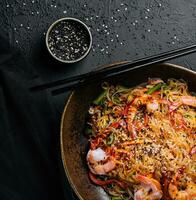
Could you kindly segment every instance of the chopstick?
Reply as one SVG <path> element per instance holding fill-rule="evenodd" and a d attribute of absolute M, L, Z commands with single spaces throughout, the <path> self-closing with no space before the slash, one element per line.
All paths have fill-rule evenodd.
<path fill-rule="evenodd" d="M 91 82 L 98 81 L 102 80 L 109 77 L 118 75 L 122 73 L 130 71 L 130 70 L 142 67 L 160 63 L 168 60 L 186 55 L 191 53 L 196 52 L 196 45 L 193 45 L 185 47 L 175 50 L 174 50 L 145 58 L 144 58 L 133 61 L 128 61 L 122 64 L 112 65 L 114 66 L 109 67 L 105 67 L 86 73 L 75 76 L 70 77 L 66 79 L 63 79 L 44 84 L 35 86 L 30 88 L 31 91 L 40 91 L 53 88 L 60 87 L 60 88 L 55 89 L 52 91 L 52 95 L 56 95 L 65 91 L 76 88 L 79 86 L 84 85 Z"/>

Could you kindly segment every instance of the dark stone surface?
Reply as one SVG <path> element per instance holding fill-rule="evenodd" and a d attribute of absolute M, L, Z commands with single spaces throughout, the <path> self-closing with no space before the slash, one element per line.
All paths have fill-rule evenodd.
<path fill-rule="evenodd" d="M 105 64 L 122 60 L 132 60 L 159 53 L 196 43 L 196 0 L 145 0 L 141 1 L 137 0 L 104 0 L 100 1 L 94 0 L 89 1 L 81 0 L 1 0 L 0 5 L 0 22 L 1 28 L 0 33 L 4 35 L 9 42 L 12 48 L 18 49 L 25 57 L 29 64 L 27 70 L 35 73 L 42 78 L 44 82 L 55 80 L 82 73 L 95 69 L 99 65 Z M 90 54 L 82 61 L 76 64 L 60 64 L 53 59 L 46 50 L 45 45 L 45 34 L 50 24 L 61 17 L 75 17 L 85 22 L 91 28 L 93 39 L 93 45 Z M 58 127 L 62 111 L 68 94 L 69 93 L 65 93 L 51 98 L 51 102 L 56 110 L 56 124 Z M 192 54 L 169 62 L 176 63 L 184 66 L 192 70 L 196 70 L 196 54 Z M 67 185 L 65 192 L 66 199 L 71 199 L 72 195 Z M 62 177 L 64 175 L 61 162 L 59 160 L 59 165 L 62 172 Z M 63 177 L 62 184 L 67 180 Z"/>

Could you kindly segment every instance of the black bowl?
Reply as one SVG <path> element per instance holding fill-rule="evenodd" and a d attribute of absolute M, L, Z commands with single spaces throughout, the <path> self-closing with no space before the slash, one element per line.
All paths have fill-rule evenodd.
<path fill-rule="evenodd" d="M 80 200 L 109 200 L 108 196 L 101 187 L 93 185 L 90 181 L 88 177 L 88 168 L 86 162 L 86 155 L 88 147 L 88 140 L 84 136 L 84 130 L 89 106 L 95 98 L 101 91 L 100 83 L 96 83 L 80 88 L 72 93 L 66 105 L 62 116 L 61 127 L 61 149 L 62 159 L 65 171 L 65 172 L 72 187 Z M 132 87 L 147 81 L 148 78 L 158 77 L 166 80 L 170 78 L 181 79 L 185 80 L 188 84 L 190 91 L 196 92 L 196 72 L 187 69 L 180 66 L 175 65 L 171 64 L 159 64 L 146 67 L 135 69 L 129 72 L 107 80 L 108 81 L 113 84 L 117 84 L 124 85 Z"/>

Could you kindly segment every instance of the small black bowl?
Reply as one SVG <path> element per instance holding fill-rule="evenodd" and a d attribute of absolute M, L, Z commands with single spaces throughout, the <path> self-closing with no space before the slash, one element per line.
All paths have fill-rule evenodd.
<path fill-rule="evenodd" d="M 55 59 L 61 62 L 66 63 L 74 63 L 79 61 L 86 57 L 90 50 L 92 45 L 92 36 L 90 31 L 86 24 L 85 24 L 81 21 L 75 18 L 72 18 L 68 17 L 66 18 L 62 18 L 54 22 L 49 28 L 46 35 L 46 45 L 49 52 Z"/>

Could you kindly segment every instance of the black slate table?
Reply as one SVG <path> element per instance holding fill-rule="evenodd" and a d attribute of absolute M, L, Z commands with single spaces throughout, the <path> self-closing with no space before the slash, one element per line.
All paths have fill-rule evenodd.
<path fill-rule="evenodd" d="M 32 74 L 43 83 L 52 81 L 87 72 L 96 68 L 97 66 L 118 61 L 130 60 L 134 60 L 159 53 L 175 49 L 196 43 L 196 0 L 145 0 L 141 1 L 137 0 L 88 0 L 1 0 L 0 5 L 0 23 L 1 27 L 0 34 L 4 36 L 5 40 L 10 47 L 20 53 L 28 64 L 24 67 L 27 74 Z M 75 17 L 85 22 L 90 28 L 93 38 L 93 44 L 89 55 L 81 62 L 74 64 L 62 64 L 55 61 L 47 52 L 45 46 L 45 36 L 47 29 L 51 23 L 62 17 Z M 46 149 L 53 149 L 55 160 L 49 164 L 54 165 L 58 176 L 54 188 L 54 195 L 59 195 L 58 199 L 77 199 L 72 192 L 65 176 L 60 158 L 59 137 L 59 129 L 61 114 L 69 93 L 63 93 L 56 96 L 51 96 L 49 89 L 46 94 L 54 114 L 53 119 L 53 135 L 48 135 Z M 196 71 L 196 54 L 191 54 L 184 57 L 169 61 L 169 62 L 179 64 Z M 46 189 L 40 185 L 38 190 L 21 191 L 31 200 L 32 192 L 38 200 L 39 191 Z M 51 196 L 44 199 L 56 199 Z M 13 173 L 22 173 L 21 171 L 13 171 Z M 29 174 L 29 180 L 31 180 L 31 174 Z M 37 84 L 32 82 L 31 85 Z M 44 103 L 40 101 L 40 105 Z M 51 140 L 55 137 L 57 139 Z M 9 188 L 7 190 L 9 194 Z"/>

